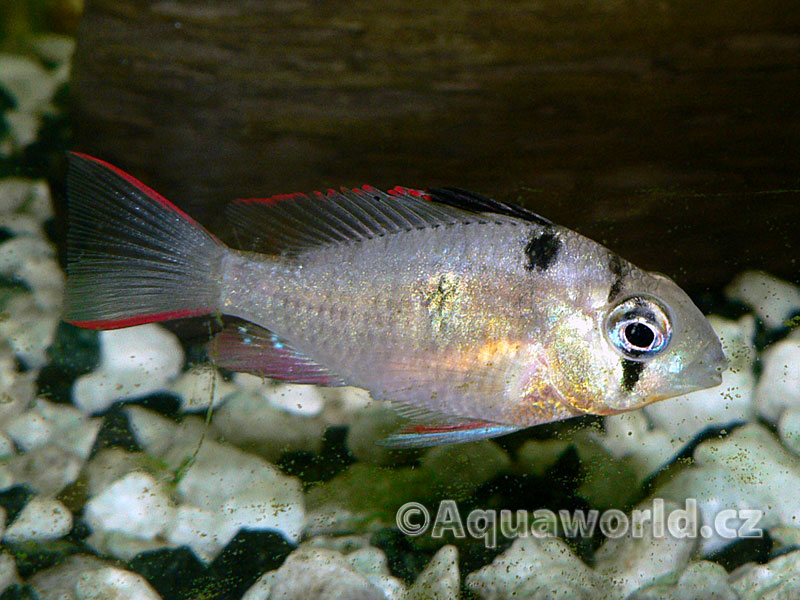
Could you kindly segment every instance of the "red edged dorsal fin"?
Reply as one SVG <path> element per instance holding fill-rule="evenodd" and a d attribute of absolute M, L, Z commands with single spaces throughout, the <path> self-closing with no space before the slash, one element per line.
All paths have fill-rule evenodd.
<path fill-rule="evenodd" d="M 423 192 L 396 188 L 389 194 L 368 186 L 354 189 L 329 190 L 325 193 L 280 195 L 271 198 L 240 200 L 228 205 L 229 220 L 237 229 L 237 235 L 241 249 L 271 254 L 294 254 L 313 246 L 354 243 L 399 232 L 484 220 L 479 216 L 454 207 L 427 201 Z"/>
<path fill-rule="evenodd" d="M 396 186 L 386 192 L 393 197 L 398 197 L 409 196 L 420 199 L 431 200 L 431 197 L 422 190 L 412 189 L 401 186 Z"/>

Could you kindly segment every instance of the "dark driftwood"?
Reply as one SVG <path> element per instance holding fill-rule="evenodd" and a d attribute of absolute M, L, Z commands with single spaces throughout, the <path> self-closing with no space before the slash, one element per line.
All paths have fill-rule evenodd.
<path fill-rule="evenodd" d="M 76 147 L 114 162 L 148 182 L 213 228 L 222 228 L 220 205 L 229 198 L 357 184 L 422 186 L 456 185 L 515 201 L 606 243 L 642 266 L 666 272 L 694 291 L 722 285 L 744 267 L 760 267 L 797 281 L 800 169 L 800 14 L 794 0 L 665 0 L 564 2 L 560 0 L 521 0 L 517 2 L 380 0 L 313 2 L 298 0 L 89 0 L 81 27 L 72 83 Z"/>

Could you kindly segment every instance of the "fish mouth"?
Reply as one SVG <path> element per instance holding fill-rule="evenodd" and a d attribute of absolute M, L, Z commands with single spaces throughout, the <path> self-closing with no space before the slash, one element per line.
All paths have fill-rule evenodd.
<path fill-rule="evenodd" d="M 719 386 L 722 382 L 722 370 L 717 371 L 709 372 L 702 378 L 696 381 L 698 388 L 703 389 L 711 388 Z"/>
<path fill-rule="evenodd" d="M 685 385 L 697 390 L 711 388 L 719 386 L 722 382 L 722 375 L 728 368 L 729 362 L 722 349 L 721 344 L 717 341 L 712 341 L 705 345 L 699 353 L 699 357 L 691 364 L 687 370 L 691 375 Z"/>

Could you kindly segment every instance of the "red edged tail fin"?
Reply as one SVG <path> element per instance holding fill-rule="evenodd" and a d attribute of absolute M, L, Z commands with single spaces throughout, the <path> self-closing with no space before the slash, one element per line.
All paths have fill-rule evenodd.
<path fill-rule="evenodd" d="M 110 329 L 175 318 L 212 313 L 218 309 L 220 264 L 226 248 L 199 224 L 162 196 L 130 175 L 101 160 L 80 153 L 69 153 L 68 196 L 67 282 L 65 294 L 65 320 L 79 326 L 96 329 Z"/>

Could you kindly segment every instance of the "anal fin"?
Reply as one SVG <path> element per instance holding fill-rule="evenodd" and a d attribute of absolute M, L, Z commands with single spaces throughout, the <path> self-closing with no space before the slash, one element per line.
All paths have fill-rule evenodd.
<path fill-rule="evenodd" d="M 520 429 L 520 427 L 482 421 L 466 421 L 452 424 L 433 424 L 427 425 L 415 424 L 407 427 L 378 442 L 382 446 L 398 449 L 430 447 L 443 444 L 471 442 L 490 438 L 511 433 Z"/>
<path fill-rule="evenodd" d="M 209 344 L 208 351 L 217 365 L 235 372 L 246 372 L 261 376 L 297 383 L 315 384 L 325 386 L 338 386 L 345 385 L 344 381 L 325 367 L 289 345 L 280 337 L 268 330 L 248 322 L 227 325 Z"/>

